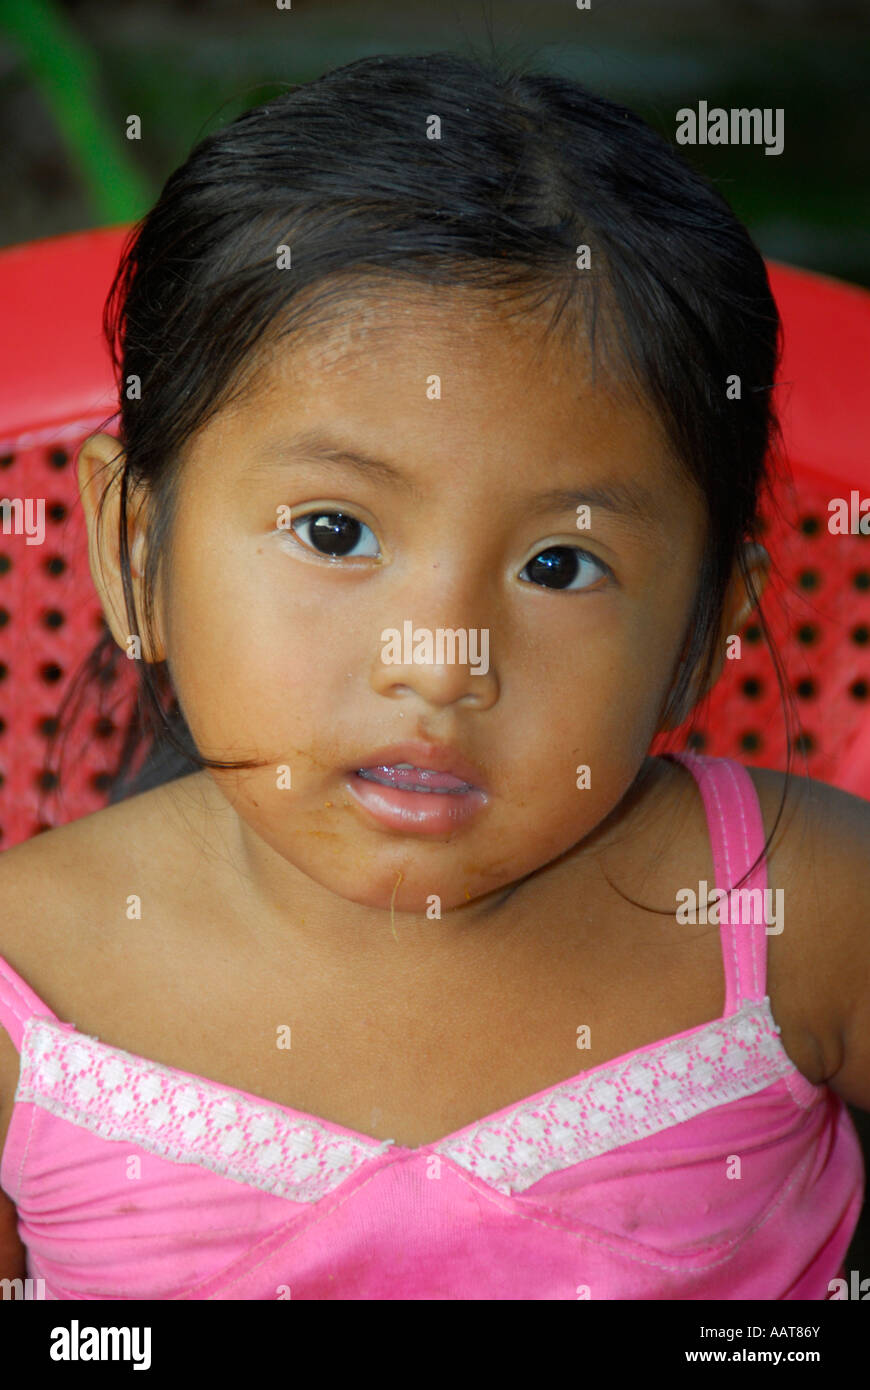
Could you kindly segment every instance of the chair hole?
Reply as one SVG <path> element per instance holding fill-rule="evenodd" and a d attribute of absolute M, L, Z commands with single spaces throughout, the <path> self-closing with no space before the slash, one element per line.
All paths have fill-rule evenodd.
<path fill-rule="evenodd" d="M 58 785 L 58 779 L 57 774 L 48 769 L 41 769 L 35 779 L 37 787 L 44 791 L 48 791 L 56 789 Z"/>
<path fill-rule="evenodd" d="M 67 451 L 58 448 L 49 451 L 49 461 L 52 467 L 59 470 L 67 465 L 69 457 Z"/>
<path fill-rule="evenodd" d="M 7 726 L 5 720 L 0 716 L 0 735 L 4 734 Z"/>
<path fill-rule="evenodd" d="M 817 692 L 817 688 L 815 682 L 810 678 L 803 678 L 794 684 L 796 693 L 800 698 L 807 699 L 814 698 Z"/>
<path fill-rule="evenodd" d="M 13 464 L 15 460 L 15 454 L 4 454 L 0 456 L 0 468 L 5 469 L 10 468 Z"/>
<path fill-rule="evenodd" d="M 107 716 L 101 716 L 93 723 L 93 732 L 96 737 L 102 739 L 109 738 L 116 731 L 116 726 L 112 719 Z"/>
<path fill-rule="evenodd" d="M 42 615 L 42 621 L 45 627 L 52 629 L 56 629 L 62 626 L 66 621 L 65 616 L 59 609 L 49 609 Z"/>
<path fill-rule="evenodd" d="M 62 502 L 54 502 L 48 506 L 47 510 L 49 518 L 56 523 L 62 522 L 66 518 L 68 513 L 67 508 Z"/>
<path fill-rule="evenodd" d="M 763 687 L 758 678 L 754 677 L 749 677 L 743 681 L 741 689 L 744 695 L 748 698 L 754 699 L 758 698 L 762 691 Z"/>
<path fill-rule="evenodd" d="M 113 779 L 110 773 L 104 771 L 94 774 L 91 778 L 91 785 L 97 791 L 102 792 L 107 791 L 111 788 Z"/>
<path fill-rule="evenodd" d="M 866 625 L 862 624 L 852 630 L 851 636 L 851 640 L 859 645 L 866 645 L 870 640 L 870 628 Z"/>
<path fill-rule="evenodd" d="M 54 577 L 63 573 L 67 567 L 66 561 L 61 556 L 53 556 L 48 558 L 44 562 L 44 567 L 47 573 Z"/>
<path fill-rule="evenodd" d="M 760 626 L 756 623 L 751 623 L 746 628 L 744 634 L 744 640 L 748 643 L 752 645 L 759 643 L 762 637 L 762 632 Z"/>
<path fill-rule="evenodd" d="M 807 515 L 801 519 L 800 525 L 800 529 L 803 534 L 807 536 L 813 536 L 819 533 L 820 527 L 819 519 L 815 516 L 811 515 Z"/>
<path fill-rule="evenodd" d="M 858 679 L 851 684 L 849 688 L 850 695 L 855 699 L 863 701 L 867 699 L 868 695 L 868 684 L 866 680 L 862 679 Z"/>
<path fill-rule="evenodd" d="M 754 752 L 759 750 L 761 746 L 761 739 L 759 734 L 755 731 L 747 731 L 741 736 L 740 745 L 743 751 L 748 752 Z"/>
<path fill-rule="evenodd" d="M 5 680 L 8 674 L 8 668 L 5 663 L 0 662 L 0 681 Z"/>
<path fill-rule="evenodd" d="M 694 731 L 688 735 L 687 742 L 687 748 L 697 751 L 702 751 L 707 745 L 707 735 L 701 731 Z"/>
<path fill-rule="evenodd" d="M 0 628 L 5 627 L 8 623 L 10 619 L 10 613 L 4 608 L 0 608 Z"/>
<path fill-rule="evenodd" d="M 818 629 L 811 624 L 802 624 L 796 631 L 795 635 L 798 642 L 804 645 L 811 645 L 816 642 L 818 635 Z"/>
<path fill-rule="evenodd" d="M 855 588 L 864 591 L 870 589 L 870 571 L 860 570 L 853 575 L 853 583 Z"/>
<path fill-rule="evenodd" d="M 818 572 L 814 570 L 803 570 L 799 576 L 799 583 L 802 588 L 806 590 L 814 590 L 819 587 L 820 579 Z"/>
<path fill-rule="evenodd" d="M 812 734 L 806 731 L 801 731 L 795 741 L 795 748 L 797 752 L 807 755 L 813 752 L 816 747 L 816 739 Z"/>
<path fill-rule="evenodd" d="M 40 669 L 40 675 L 42 680 L 48 684 L 54 684 L 63 676 L 63 669 L 56 663 L 44 663 Z"/>
<path fill-rule="evenodd" d="M 12 565 L 10 557 L 4 553 L 0 553 L 0 575 L 7 573 L 11 569 Z"/>
<path fill-rule="evenodd" d="M 38 722 L 38 729 L 41 734 L 47 738 L 55 735 L 59 728 L 59 720 L 55 717 L 46 717 Z"/>

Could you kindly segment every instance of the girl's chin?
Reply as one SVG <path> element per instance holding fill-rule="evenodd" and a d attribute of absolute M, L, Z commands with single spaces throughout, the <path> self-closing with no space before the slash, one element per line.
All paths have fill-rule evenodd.
<path fill-rule="evenodd" d="M 362 907 L 435 921 L 441 920 L 460 909 L 469 908 L 474 912 L 489 905 L 494 908 L 513 891 L 514 884 L 492 889 L 479 889 L 474 893 L 466 883 L 448 882 L 439 884 L 434 874 L 424 872 L 412 875 L 398 870 L 392 883 L 386 890 L 382 875 L 368 889 L 356 878 L 345 886 L 332 880 L 327 886 L 339 896 Z"/>

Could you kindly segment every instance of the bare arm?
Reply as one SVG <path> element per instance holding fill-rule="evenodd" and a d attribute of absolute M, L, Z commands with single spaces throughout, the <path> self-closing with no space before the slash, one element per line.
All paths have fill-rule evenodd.
<path fill-rule="evenodd" d="M 814 788 L 813 828 L 820 851 L 818 858 L 821 867 L 815 879 L 817 978 L 827 977 L 833 982 L 835 999 L 831 1010 L 832 1030 L 829 1055 L 834 1059 L 826 1083 L 850 1105 L 870 1112 L 870 802 L 827 785 L 815 783 Z"/>
<path fill-rule="evenodd" d="M 24 1278 L 26 1273 L 25 1264 L 25 1249 L 18 1236 L 16 1208 L 4 1191 L 0 1188 L 0 1278 L 7 1279 Z"/>
<path fill-rule="evenodd" d="M 4 1190 L 0 1187 L 0 1279 L 25 1278 L 25 1249 L 18 1236 L 16 1208 Z M 0 1156 L 3 1152 L 12 1110 L 12 1098 L 15 1092 L 19 1063 L 17 1051 L 4 1028 L 0 1025 Z"/>

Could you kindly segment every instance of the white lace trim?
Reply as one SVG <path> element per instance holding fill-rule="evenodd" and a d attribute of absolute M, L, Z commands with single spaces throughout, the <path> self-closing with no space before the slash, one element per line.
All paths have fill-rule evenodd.
<path fill-rule="evenodd" d="M 122 1051 L 50 1020 L 36 1018 L 28 1021 L 22 1046 L 22 1065 L 16 1101 L 31 1102 L 108 1140 L 132 1142 L 156 1155 L 180 1163 L 194 1163 L 223 1176 L 297 1202 L 317 1202 L 365 1162 L 386 1151 L 393 1144 L 336 1132 L 312 1117 L 293 1117 L 279 1105 L 255 1099 Z"/>
<path fill-rule="evenodd" d="M 667 1040 L 648 1051 L 600 1067 L 519 1104 L 503 1114 L 483 1120 L 439 1143 L 436 1150 L 485 1182 L 506 1194 L 523 1191 L 549 1174 L 597 1156 L 700 1115 L 720 1105 L 754 1094 L 796 1069 L 778 1038 L 767 995 L 761 1003 L 745 1002 L 738 1012 L 685 1037 Z"/>
<path fill-rule="evenodd" d="M 196 1165 L 296 1202 L 317 1202 L 361 1166 L 384 1154 L 396 1141 L 379 1141 L 245 1095 L 122 1051 L 53 1021 L 36 1017 L 26 1024 L 16 1102 L 31 1102 L 108 1140 L 130 1142 L 171 1161 Z M 761 1003 L 745 1003 L 738 1013 L 679 1038 L 601 1066 L 483 1119 L 435 1143 L 395 1153 L 438 1153 L 504 1194 L 523 1191 L 549 1174 L 688 1120 L 720 1105 L 755 1093 L 796 1069 L 780 1043 L 767 998 Z"/>

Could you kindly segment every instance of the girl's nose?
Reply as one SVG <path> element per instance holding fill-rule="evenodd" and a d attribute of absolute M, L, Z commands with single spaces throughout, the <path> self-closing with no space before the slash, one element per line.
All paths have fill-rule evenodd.
<path fill-rule="evenodd" d="M 385 629 L 380 633 L 371 669 L 371 684 L 376 692 L 392 698 L 402 699 L 415 695 L 430 706 L 444 706 L 461 702 L 481 710 L 489 708 L 498 697 L 499 682 L 490 658 L 488 629 L 425 628 L 406 620 L 399 628 Z"/>

